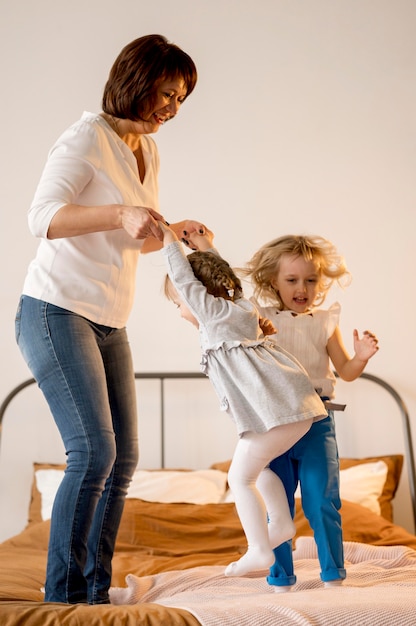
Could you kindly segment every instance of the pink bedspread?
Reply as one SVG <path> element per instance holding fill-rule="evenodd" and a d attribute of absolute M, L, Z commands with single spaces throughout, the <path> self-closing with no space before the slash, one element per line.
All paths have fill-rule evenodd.
<path fill-rule="evenodd" d="M 347 578 L 340 588 L 324 589 L 319 577 L 319 568 L 315 544 L 311 537 L 299 537 L 294 555 L 297 584 L 290 593 L 277 593 L 265 580 L 265 572 L 243 578 L 225 578 L 223 566 L 204 566 L 181 571 L 172 571 L 139 578 L 131 574 L 126 578 L 127 588 L 112 588 L 111 596 L 113 604 L 132 604 L 146 602 L 185 609 L 197 618 L 202 626 L 252 626 L 256 624 L 267 626 L 413 626 L 416 622 L 416 550 L 402 546 L 382 547 L 350 542 L 345 543 Z"/>

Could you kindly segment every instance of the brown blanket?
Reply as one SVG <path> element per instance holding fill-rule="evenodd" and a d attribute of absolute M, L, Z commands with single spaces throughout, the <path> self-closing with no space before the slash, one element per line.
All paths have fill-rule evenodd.
<path fill-rule="evenodd" d="M 113 587 L 124 587 L 126 575 L 142 576 L 203 566 L 225 566 L 246 551 L 246 542 L 233 504 L 210 504 L 206 505 L 149 503 L 139 500 L 127 500 L 119 535 L 113 565 Z M 47 626 L 51 625 L 78 626 L 82 624 L 105 626 L 134 625 L 159 626 L 163 624 L 183 626 L 196 626 L 200 623 L 188 611 L 147 602 L 130 606 L 101 606 L 44 604 L 41 588 L 44 583 L 49 526 L 49 521 L 32 524 L 23 532 L 0 545 L 0 622 L 2 626 Z M 344 502 L 342 510 L 344 540 L 379 545 L 397 546 L 404 545 L 416 550 L 416 537 L 399 527 L 356 504 Z M 303 514 L 299 512 L 296 517 L 297 535 L 307 536 L 312 534 Z"/>

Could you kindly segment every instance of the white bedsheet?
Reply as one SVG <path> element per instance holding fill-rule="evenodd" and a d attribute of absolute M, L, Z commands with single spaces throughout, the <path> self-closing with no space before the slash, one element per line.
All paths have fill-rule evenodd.
<path fill-rule="evenodd" d="M 297 584 L 290 593 L 277 593 L 265 580 L 266 571 L 242 578 L 228 578 L 223 575 L 224 567 L 212 566 L 200 567 L 182 571 L 175 571 L 139 578 L 131 574 L 126 577 L 127 588 L 111 588 L 110 597 L 113 604 L 128 604 L 152 602 L 168 606 L 186 609 L 196 617 L 203 626 L 412 626 L 416 623 L 416 551 L 403 546 L 381 547 L 349 542 L 344 543 L 347 577 L 342 586 L 338 588 L 324 589 L 319 577 L 319 567 L 314 540 L 308 537 L 302 537 L 297 540 L 297 548 L 294 553 Z"/>

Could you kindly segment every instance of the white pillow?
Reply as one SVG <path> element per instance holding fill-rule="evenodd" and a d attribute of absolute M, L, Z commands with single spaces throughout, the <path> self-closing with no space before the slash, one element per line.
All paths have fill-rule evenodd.
<path fill-rule="evenodd" d="M 56 492 L 62 480 L 64 474 L 64 470 L 46 469 L 40 469 L 35 472 L 36 484 L 37 488 L 41 495 L 41 515 L 43 520 L 50 519 L 53 504 Z"/>
<path fill-rule="evenodd" d="M 383 491 L 387 476 L 388 470 L 387 464 L 383 461 L 378 461 L 364 464 L 359 464 L 340 471 L 340 494 L 342 499 L 348 500 L 362 505 L 380 516 L 381 511 L 379 499 Z"/>
<path fill-rule="evenodd" d="M 149 501 L 168 503 L 182 503 L 204 504 L 234 501 L 232 493 L 226 490 L 227 473 L 217 470 L 171 471 L 154 471 L 136 470 L 127 494 L 128 498 L 138 498 Z M 379 500 L 386 480 L 388 468 L 384 461 L 360 464 L 340 471 L 340 492 L 341 498 L 362 505 L 380 516 L 380 509 Z M 41 513 L 44 520 L 50 518 L 55 495 L 63 476 L 63 470 L 45 469 L 40 469 L 35 472 L 37 488 L 41 495 Z M 300 486 L 294 495 L 300 498 Z"/>
<path fill-rule="evenodd" d="M 154 471 L 136 470 L 129 488 L 127 497 L 138 498 L 152 502 L 173 503 L 185 503 L 200 504 L 219 503 L 225 493 L 227 481 L 227 474 L 219 470 L 208 470 L 178 471 Z"/>
<path fill-rule="evenodd" d="M 359 464 L 340 471 L 340 493 L 341 499 L 347 500 L 361 505 L 380 515 L 381 511 L 379 501 L 381 495 L 386 481 L 388 469 L 387 464 L 383 461 Z M 294 496 L 299 497 L 302 495 L 299 486 Z"/>
<path fill-rule="evenodd" d="M 206 470 L 182 471 L 167 470 L 155 471 L 136 470 L 126 496 L 130 498 L 138 498 L 152 502 L 204 504 L 221 502 L 226 490 L 227 474 L 219 470 Z M 43 520 L 50 519 L 55 495 L 64 474 L 63 470 L 47 469 L 40 469 L 35 472 L 37 490 L 41 493 L 41 514 Z"/>
<path fill-rule="evenodd" d="M 357 503 L 380 515 L 381 511 L 379 501 L 381 495 L 386 481 L 388 470 L 387 464 L 383 461 L 364 463 L 340 471 L 340 495 L 342 499 Z M 229 489 L 221 501 L 226 502 L 234 502 L 234 497 Z M 301 498 L 301 490 L 299 485 L 295 493 L 296 498 Z"/>

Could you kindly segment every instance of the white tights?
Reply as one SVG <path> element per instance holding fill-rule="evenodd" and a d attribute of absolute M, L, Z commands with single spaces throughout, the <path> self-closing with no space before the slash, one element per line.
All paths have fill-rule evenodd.
<path fill-rule="evenodd" d="M 237 512 L 247 539 L 248 550 L 239 560 L 228 565 L 225 571 L 225 576 L 243 576 L 249 572 L 270 567 L 274 561 L 273 549 L 294 536 L 295 528 L 291 516 L 283 483 L 278 476 L 267 467 L 272 460 L 292 447 L 309 429 L 312 423 L 312 419 L 278 426 L 265 433 L 246 432 L 239 440 L 234 453 L 228 476 L 229 485 L 234 495 Z"/>

